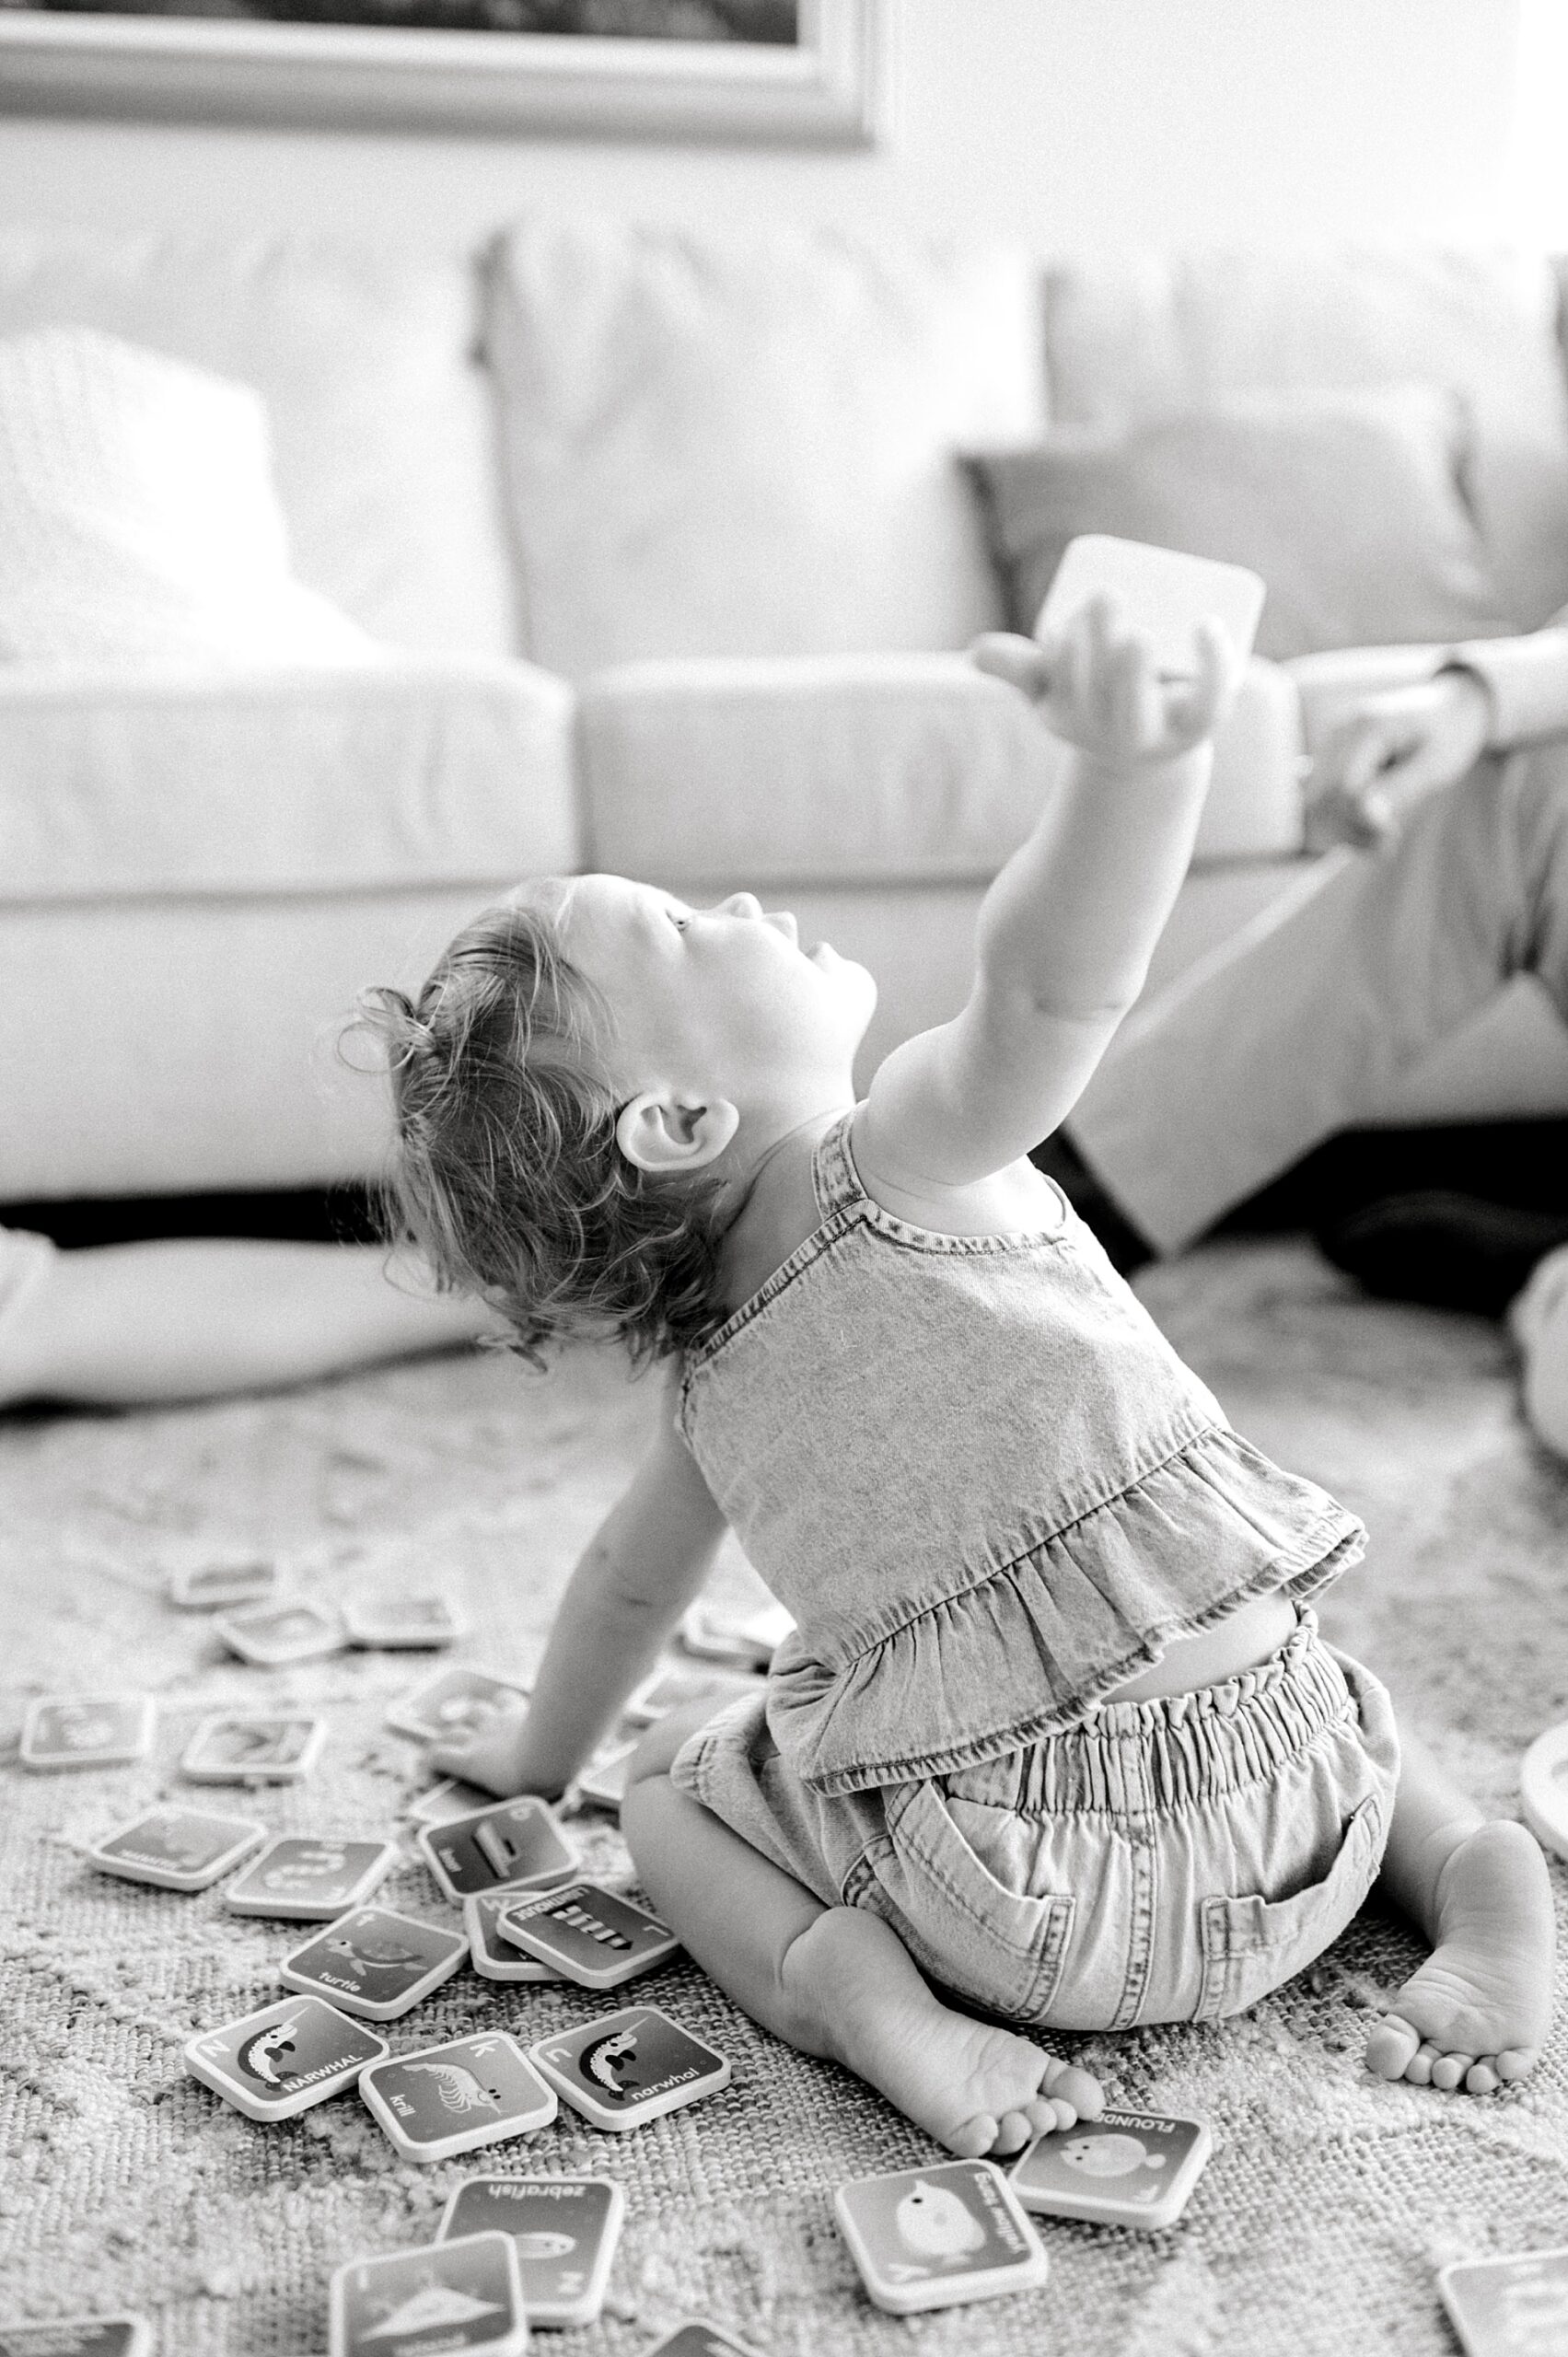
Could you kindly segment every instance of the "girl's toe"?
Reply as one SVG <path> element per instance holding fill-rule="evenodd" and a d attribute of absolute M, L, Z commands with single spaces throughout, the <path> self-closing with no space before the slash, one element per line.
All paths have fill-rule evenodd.
<path fill-rule="evenodd" d="M 1432 2084 L 1444 2092 L 1453 2092 L 1460 2084 L 1475 2059 L 1471 2056 L 1453 2053 L 1441 2053 L 1432 2067 Z"/>
<path fill-rule="evenodd" d="M 1533 2067 L 1537 2058 L 1536 2049 L 1504 2049 L 1491 2059 L 1500 2080 L 1504 2083 L 1511 2083 L 1526 2076 Z"/>
<path fill-rule="evenodd" d="M 1423 2042 L 1419 2048 L 1407 2067 L 1404 2075 L 1408 2083 L 1419 2085 L 1431 2084 L 1434 2064 L 1439 2060 L 1440 2049 L 1429 2042 Z"/>
<path fill-rule="evenodd" d="M 1081 2067 L 1052 2058 L 1048 2064 L 1043 2082 L 1045 2091 L 1053 2098 L 1059 2098 L 1069 2107 L 1077 2119 L 1097 2119 L 1105 2108 L 1104 2092 L 1098 2080 Z M 1074 2124 L 1070 2119 L 1063 2125 Z"/>
<path fill-rule="evenodd" d="M 1034 2140 L 1035 2131 L 1025 2110 L 1015 2108 L 1006 2111 L 1000 2118 L 993 2150 L 1004 2154 L 1015 2154 Z"/>
<path fill-rule="evenodd" d="M 1502 2083 L 1488 2058 L 1479 2058 L 1465 2075 L 1464 2084 L 1467 2091 L 1474 2095 L 1487 2095 L 1496 2091 Z"/>
<path fill-rule="evenodd" d="M 1423 2041 L 1413 2026 L 1396 2014 L 1388 2014 L 1368 2036 L 1365 2055 L 1366 2066 L 1380 2077 L 1392 2081 L 1407 2076 Z"/>
<path fill-rule="evenodd" d="M 950 2140 L 950 2148 L 958 2158 L 980 2159 L 992 2150 L 996 2141 L 999 2123 L 993 2115 L 976 2115 L 960 2126 Z"/>
<path fill-rule="evenodd" d="M 1042 2095 L 1029 2100 L 1022 2108 L 1030 2125 L 1031 2137 L 1052 2133 L 1066 2126 L 1074 2125 L 1075 2116 L 1070 2106 Z"/>

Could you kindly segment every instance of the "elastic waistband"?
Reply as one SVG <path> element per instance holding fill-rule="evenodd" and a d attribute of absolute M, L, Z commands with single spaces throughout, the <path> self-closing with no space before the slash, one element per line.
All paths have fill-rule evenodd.
<path fill-rule="evenodd" d="M 1272 1775 L 1332 1728 L 1358 1715 L 1356 1702 L 1338 1660 L 1318 1637 L 1315 1614 L 1303 1608 L 1295 1631 L 1267 1663 L 1218 1684 L 1184 1694 L 1142 1701 L 1097 1705 L 1078 1724 L 968 1775 L 947 1779 L 949 1793 L 967 1792 L 984 1779 L 987 1800 L 1025 1816 L 1102 1811 L 1121 1817 L 1174 1810 L 1211 1800 Z"/>

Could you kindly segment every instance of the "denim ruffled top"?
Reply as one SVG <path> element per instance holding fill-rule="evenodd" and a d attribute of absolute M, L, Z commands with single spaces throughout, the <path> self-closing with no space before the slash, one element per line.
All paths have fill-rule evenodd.
<path fill-rule="evenodd" d="M 813 1165 L 820 1225 L 754 1295 L 686 1359 L 678 1412 L 681 1434 L 749 1557 L 798 1626 L 773 1663 L 767 1717 L 776 1743 L 803 1781 L 830 1794 L 951 1772 L 1013 1750 L 1081 1718 L 1090 1704 L 1158 1658 L 1170 1642 L 1274 1589 L 1306 1597 L 1360 1556 L 1366 1534 L 1358 1520 L 1314 1483 L 1283 1471 L 1233 1430 L 1212 1394 L 1183 1364 L 1063 1198 L 1056 1225 L 1040 1233 L 976 1237 L 936 1234 L 890 1216 L 860 1186 L 845 1114 L 820 1141 Z"/>

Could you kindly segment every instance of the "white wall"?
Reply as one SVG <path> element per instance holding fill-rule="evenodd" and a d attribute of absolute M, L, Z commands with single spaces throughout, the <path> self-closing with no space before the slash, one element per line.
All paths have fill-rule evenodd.
<path fill-rule="evenodd" d="M 798 220 L 908 225 L 962 235 L 1020 234 L 1037 248 L 1235 239 L 1274 242 L 1358 234 L 1484 236 L 1505 228 L 1519 0 L 894 0 L 893 131 L 875 153 L 285 132 L 57 121 L 0 120 L 0 223 L 99 229 L 361 227 L 424 242 L 465 242 L 527 206 L 572 206 L 671 220 Z"/>
<path fill-rule="evenodd" d="M 1504 213 L 1530 240 L 1560 251 L 1568 244 L 1568 141 L 1563 134 L 1563 101 L 1568 90 L 1568 10 L 1562 0 L 1519 0 L 1516 110 L 1505 172 Z"/>

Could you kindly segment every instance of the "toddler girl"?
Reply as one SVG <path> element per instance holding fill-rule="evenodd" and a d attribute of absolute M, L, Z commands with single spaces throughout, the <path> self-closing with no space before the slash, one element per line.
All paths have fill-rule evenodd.
<path fill-rule="evenodd" d="M 876 1001 L 870 975 L 744 893 L 700 912 L 662 890 L 603 874 L 529 883 L 457 937 L 418 998 L 371 993 L 394 1074 L 401 1220 L 447 1283 L 481 1294 L 534 1357 L 566 1333 L 607 1332 L 670 1366 L 668 1403 L 649 1456 L 571 1579 L 528 1712 L 443 1750 L 439 1764 L 503 1794 L 563 1792 L 702 1585 L 726 1525 L 797 1624 L 757 1699 L 661 1722 L 640 1746 L 621 1821 L 642 1882 L 696 1961 L 760 2024 L 861 2075 L 956 2154 L 1004 2154 L 1102 2105 L 1098 2083 L 1004 2023 L 1078 2032 L 1223 2015 L 1249 2006 L 1320 1954 L 1382 1880 L 1434 1944 L 1367 2045 L 1379 2074 L 1483 2094 L 1527 2073 L 1547 2028 L 1553 1923 L 1544 1861 L 1523 1828 L 1482 1815 L 1396 1727 L 1378 1680 L 1321 1642 L 1307 1600 L 1359 1555 L 1365 1533 L 1338 1503 L 1252 1449 L 1177 1356 L 1028 1150 L 1063 1120 L 1134 997 L 1188 863 L 1234 663 L 1217 628 L 1199 633 L 1196 678 L 1171 682 L 1102 602 L 1049 644 L 1010 639 L 981 649 L 1074 752 L 1036 829 L 984 897 L 970 999 L 954 1020 L 896 1049 L 856 1103 L 851 1065 Z"/>

